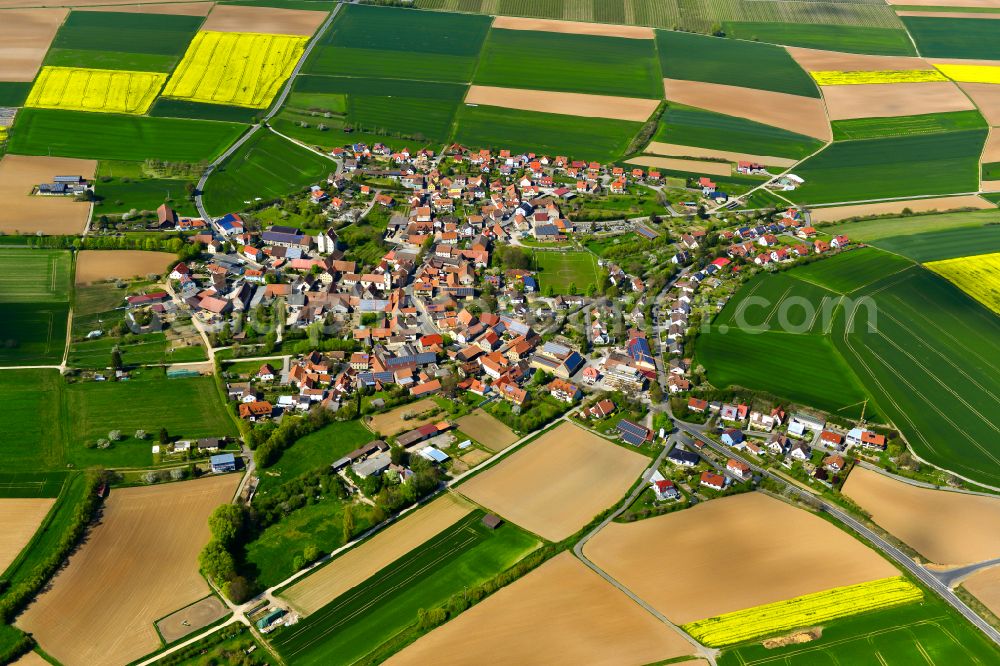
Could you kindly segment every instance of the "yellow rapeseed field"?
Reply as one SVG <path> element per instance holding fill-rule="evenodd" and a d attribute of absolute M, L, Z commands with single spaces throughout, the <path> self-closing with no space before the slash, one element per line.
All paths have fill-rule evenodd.
<path fill-rule="evenodd" d="M 935 64 L 934 66 L 949 78 L 957 82 L 976 83 L 1000 84 L 1000 66 L 978 65 L 946 64 Z"/>
<path fill-rule="evenodd" d="M 30 107 L 113 113 L 144 114 L 155 99 L 166 79 L 165 73 L 66 67 L 45 66 L 40 72 L 24 105 Z"/>
<path fill-rule="evenodd" d="M 972 297 L 998 314 L 1000 314 L 1000 252 L 931 262 L 925 264 L 926 267 L 950 281 Z"/>
<path fill-rule="evenodd" d="M 303 36 L 269 34 L 203 31 L 196 35 L 177 68 L 168 81 L 163 96 L 200 102 L 232 105 L 255 108 L 266 108 L 290 74 L 303 52 L 308 38 Z"/>
<path fill-rule="evenodd" d="M 848 615 L 910 603 L 924 598 L 921 590 L 902 577 L 892 577 L 866 583 L 836 588 L 775 603 L 755 607 L 683 625 L 682 629 L 703 644 L 715 647 L 722 647 L 817 624 Z"/>
<path fill-rule="evenodd" d="M 824 86 L 831 85 L 847 85 L 926 82 L 947 81 L 946 77 L 937 71 L 928 69 L 929 70 L 896 70 L 874 71 L 814 71 L 810 73 L 818 85 Z"/>

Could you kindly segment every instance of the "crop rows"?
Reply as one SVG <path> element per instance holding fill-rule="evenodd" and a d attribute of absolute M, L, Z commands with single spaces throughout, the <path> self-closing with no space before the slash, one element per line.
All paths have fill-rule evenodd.
<path fill-rule="evenodd" d="M 687 624 L 681 627 L 698 641 L 713 646 L 731 645 L 767 635 L 771 635 L 797 628 L 815 625 L 837 618 L 873 610 L 887 608 L 922 600 L 922 591 L 902 577 L 893 577 L 865 583 L 838 588 L 798 597 L 788 600 L 747 609 Z"/>
<path fill-rule="evenodd" d="M 46 66 L 41 72 L 26 101 L 26 106 L 44 108 L 99 112 L 142 114 L 148 110 L 166 79 L 166 74 L 151 72 L 140 72 Z"/>
<path fill-rule="evenodd" d="M 946 81 L 946 77 L 936 70 L 890 70 L 886 71 L 814 71 L 810 73 L 818 85 L 853 85 L 899 83 L 933 82 Z M 996 82 L 1000 82 L 999 76 Z"/>

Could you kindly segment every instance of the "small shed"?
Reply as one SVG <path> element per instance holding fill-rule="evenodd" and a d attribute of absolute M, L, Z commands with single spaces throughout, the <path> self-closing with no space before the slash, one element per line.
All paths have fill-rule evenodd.
<path fill-rule="evenodd" d="M 257 628 L 261 630 L 265 629 L 287 614 L 287 611 L 283 609 L 275 609 L 262 617 L 256 621 Z"/>
<path fill-rule="evenodd" d="M 488 529 L 493 530 L 500 526 L 504 522 L 501 518 L 493 514 L 486 514 L 482 520 L 483 523 Z"/>
<path fill-rule="evenodd" d="M 231 472 L 236 470 L 236 463 L 234 454 L 230 453 L 214 455 L 210 457 L 211 472 L 216 473 Z"/>

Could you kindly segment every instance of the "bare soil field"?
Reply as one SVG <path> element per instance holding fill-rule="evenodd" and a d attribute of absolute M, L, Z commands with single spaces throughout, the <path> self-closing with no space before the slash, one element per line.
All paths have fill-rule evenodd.
<path fill-rule="evenodd" d="M 1000 126 L 1000 85 L 977 83 L 959 83 L 959 87 L 971 98 L 987 122 L 992 126 Z"/>
<path fill-rule="evenodd" d="M 984 192 L 995 192 L 1000 191 L 1000 180 L 980 180 L 980 190 Z"/>
<path fill-rule="evenodd" d="M 466 103 L 488 105 L 512 109 L 587 117 L 593 117 L 645 122 L 657 107 L 659 100 L 585 94 L 522 89 L 504 88 L 472 85 L 467 94 Z"/>
<path fill-rule="evenodd" d="M 922 212 L 937 211 L 942 212 L 967 208 L 982 209 L 996 208 L 995 204 L 975 195 L 962 195 L 964 196 L 931 198 L 913 200 L 816 208 L 809 211 L 812 222 L 834 222 L 858 216 L 893 214 L 898 214 L 907 208 L 914 212 Z"/>
<path fill-rule="evenodd" d="M 672 101 L 783 128 L 795 132 L 827 141 L 831 140 L 832 134 L 822 100 L 795 95 L 720 84 L 670 79 L 664 79 L 666 99 Z"/>
<path fill-rule="evenodd" d="M 789 167 L 795 164 L 797 160 L 772 156 L 767 156 L 681 145 L 654 141 L 646 147 L 645 152 L 657 155 L 664 155 L 693 158 L 724 159 L 732 162 L 749 161 L 769 166 L 780 167 Z"/>
<path fill-rule="evenodd" d="M 327 16 L 326 11 L 297 10 L 265 7 L 230 5 L 217 5 L 209 14 L 201 30 L 206 31 L 235 32 L 245 32 L 311 36 Z"/>
<path fill-rule="evenodd" d="M 909 16 L 939 18 L 958 18 L 981 19 L 1000 19 L 1000 15 L 996 13 L 982 12 L 984 13 L 966 12 L 926 11 L 927 12 L 915 11 L 896 11 L 897 16 Z"/>
<path fill-rule="evenodd" d="M 393 524 L 280 593 L 282 597 L 301 612 L 306 614 L 314 612 L 345 592 L 366 580 L 377 572 L 452 525 L 472 511 L 473 506 L 449 492 Z"/>
<path fill-rule="evenodd" d="M 105 503 L 99 524 L 91 529 L 84 543 L 45 590 L 19 618 L 16 625 L 34 635 L 49 653 L 66 666 L 101 664 L 126 664 L 160 647 L 153 621 L 206 595 L 211 591 L 198 570 L 198 553 L 209 539 L 208 516 L 215 507 L 231 500 L 241 476 L 234 474 L 212 478 L 152 486 L 113 490 Z"/>
<path fill-rule="evenodd" d="M 889 0 L 888 4 L 893 5 L 929 6 L 934 7 L 961 7 L 984 8 L 995 8 L 1000 7 L 1000 0 L 898 0 Z"/>
<path fill-rule="evenodd" d="M 495 452 L 504 450 L 519 439 L 516 433 L 503 423 L 483 410 L 479 409 L 457 420 L 457 428 L 487 448 Z"/>
<path fill-rule="evenodd" d="M 642 665 L 691 654 L 691 645 L 679 635 L 645 611 L 567 552 L 563 552 L 512 584 L 502 589 L 450 622 L 426 635 L 387 661 L 390 666 L 416 666 L 433 663 L 446 663 L 453 666 L 485 664 L 517 666 L 521 664 L 577 664 Z"/>
<path fill-rule="evenodd" d="M 494 19 L 492 27 L 500 29 L 535 31 L 543 32 L 618 37 L 636 39 L 655 39 L 655 34 L 653 29 L 645 27 L 544 19 L 527 18 L 508 16 L 499 16 Z"/>
<path fill-rule="evenodd" d="M 914 115 L 970 110 L 976 107 L 953 82 L 938 82 L 821 86 L 831 120 Z"/>
<path fill-rule="evenodd" d="M 33 80 L 59 27 L 68 14 L 68 9 L 29 9 L 5 11 L 0 22 L 0 81 L 19 82 L 27 82 Z"/>
<path fill-rule="evenodd" d="M 732 165 L 727 162 L 719 162 L 643 155 L 627 160 L 627 163 L 641 166 L 711 175 L 728 176 L 732 175 Z"/>
<path fill-rule="evenodd" d="M 175 3 L 151 4 L 135 4 L 112 6 L 89 7 L 84 11 L 107 11 L 118 12 L 177 15 L 198 16 L 207 16 L 215 2 L 177 2 Z"/>
<path fill-rule="evenodd" d="M 620 499 L 649 464 L 648 458 L 613 444 L 573 424 L 564 422 L 514 453 L 509 457 L 457 487 L 462 494 L 524 528 L 551 541 L 559 541 L 573 534 Z"/>
<path fill-rule="evenodd" d="M 372 416 L 368 424 L 371 429 L 380 434 L 386 436 L 396 435 L 400 432 L 415 429 L 427 423 L 435 422 L 443 418 L 439 415 L 423 418 L 404 419 L 404 415 L 409 414 L 416 415 L 436 408 L 437 404 L 433 399 L 427 398 L 416 402 L 403 405 L 389 411 Z"/>
<path fill-rule="evenodd" d="M 981 159 L 982 163 L 1000 162 L 1000 131 L 995 131 L 991 128 L 986 141 Z"/>
<path fill-rule="evenodd" d="M 83 284 L 117 278 L 125 279 L 154 273 L 162 275 L 169 265 L 176 260 L 176 255 L 164 252 L 133 250 L 83 250 L 78 255 L 75 284 Z"/>
<path fill-rule="evenodd" d="M 0 500 L 0 572 L 4 571 L 13 561 L 30 540 L 54 503 L 55 498 L 5 498 Z"/>
<path fill-rule="evenodd" d="M 469 468 L 474 467 L 493 457 L 493 454 L 479 449 L 474 449 L 462 456 L 458 459 Z"/>
<path fill-rule="evenodd" d="M 984 604 L 994 614 L 1000 616 L 1000 566 L 993 567 L 977 571 L 962 582 L 962 586 Z"/>
<path fill-rule="evenodd" d="M 709 501 L 686 510 L 633 523 L 611 523 L 586 544 L 583 554 L 678 625 L 793 597 L 897 575 L 896 569 L 878 554 L 825 520 L 756 491 Z M 664 553 L 669 553 L 669 566 L 664 566 Z"/>
<path fill-rule="evenodd" d="M 167 644 L 172 642 L 202 628 L 207 626 L 229 614 L 229 610 L 217 596 L 210 596 L 173 613 L 157 622 L 156 625 Z"/>
<path fill-rule="evenodd" d="M 51 666 L 51 664 L 43 658 L 37 652 L 32 651 L 27 653 L 21 657 L 15 662 L 13 662 L 13 666 Z"/>
<path fill-rule="evenodd" d="M 907 70 L 925 70 L 934 68 L 922 58 L 903 56 L 879 56 L 843 53 L 830 51 L 787 46 L 787 50 L 801 67 L 807 71 L 884 71 Z"/>
<path fill-rule="evenodd" d="M 31 192 L 39 183 L 48 182 L 56 175 L 80 175 L 93 180 L 98 161 L 84 159 L 11 155 L 0 157 L 0 231 L 7 233 L 18 232 L 28 234 L 39 232 L 48 235 L 75 235 L 84 232 L 90 213 L 90 204 L 83 202 L 74 202 L 71 197 L 43 196 L 32 196 Z"/>
<path fill-rule="evenodd" d="M 1000 499 L 916 487 L 859 466 L 852 471 L 842 492 L 870 513 L 875 522 L 934 563 L 957 566 L 1000 557 Z"/>

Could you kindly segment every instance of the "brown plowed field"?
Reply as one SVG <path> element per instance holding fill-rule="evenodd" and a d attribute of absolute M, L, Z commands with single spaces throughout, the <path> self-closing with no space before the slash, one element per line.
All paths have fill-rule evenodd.
<path fill-rule="evenodd" d="M 916 487 L 857 466 L 851 473 L 843 489 L 844 493 L 869 513 L 875 522 L 932 562 L 956 566 L 1000 557 L 1000 499 Z"/>
<path fill-rule="evenodd" d="M 781 167 L 789 167 L 795 164 L 796 160 L 778 157 L 758 155 L 674 144 L 653 141 L 646 147 L 645 152 L 657 155 L 665 155 L 681 157 L 698 158 L 723 159 L 733 162 L 746 161 L 754 162 L 768 166 Z"/>
<path fill-rule="evenodd" d="M 403 518 L 280 593 L 281 597 L 285 599 L 299 611 L 307 614 L 316 611 L 345 592 L 361 583 L 410 551 L 457 522 L 472 511 L 473 507 L 453 494 L 448 493 Z"/>
<path fill-rule="evenodd" d="M 586 94 L 481 86 L 474 85 L 469 88 L 465 103 L 488 105 L 512 109 L 586 117 L 606 118 L 640 122 L 645 122 L 659 104 L 659 100 Z"/>
<path fill-rule="evenodd" d="M 420 427 L 422 425 L 444 419 L 443 415 L 421 418 L 403 419 L 405 414 L 421 414 L 437 407 L 437 403 L 431 397 L 416 402 L 403 405 L 384 413 L 373 415 L 368 424 L 371 429 L 385 436 L 390 436 Z"/>
<path fill-rule="evenodd" d="M 1000 85 L 976 83 L 960 83 L 959 86 L 974 102 L 987 122 L 992 126 L 1000 126 Z"/>
<path fill-rule="evenodd" d="M 995 204 L 975 195 L 962 195 L 964 196 L 932 198 L 892 202 L 884 202 L 811 209 L 810 215 L 813 222 L 834 222 L 858 216 L 897 214 L 908 208 L 914 212 L 945 211 L 968 208 L 983 209 L 996 208 Z"/>
<path fill-rule="evenodd" d="M 202 31 L 245 32 L 311 36 L 327 16 L 327 12 L 323 11 L 299 10 L 265 7 L 230 5 L 216 5 L 202 27 Z"/>
<path fill-rule="evenodd" d="M 896 569 L 872 550 L 825 520 L 756 491 L 701 503 L 689 509 L 632 523 L 611 523 L 585 545 L 584 554 L 605 571 L 678 625 L 816 592 L 897 575 Z"/>
<path fill-rule="evenodd" d="M 918 70 L 935 69 L 922 58 L 903 56 L 877 56 L 845 53 L 796 47 L 787 47 L 788 51 L 801 67 L 807 71 L 880 71 L 903 70 Z"/>
<path fill-rule="evenodd" d="M 982 602 L 995 615 L 1000 616 L 1000 566 L 994 566 L 976 572 L 962 582 L 962 586 Z"/>
<path fill-rule="evenodd" d="M 211 624 L 229 614 L 229 610 L 223 602 L 216 596 L 210 596 L 173 613 L 157 622 L 157 627 L 166 642 L 170 643 Z"/>
<path fill-rule="evenodd" d="M 113 6 L 89 7 L 84 11 L 104 11 L 157 14 L 197 16 L 206 16 L 214 6 L 214 2 L 178 2 L 174 3 L 154 4 L 144 4 L 138 5 L 134 4 Z"/>
<path fill-rule="evenodd" d="M 241 477 L 237 473 L 219 477 L 154 486 L 113 490 L 105 503 L 100 522 L 92 528 L 81 548 L 70 557 L 68 564 L 16 622 L 19 627 L 33 634 L 49 653 L 66 666 L 91 666 L 95 664 L 127 664 L 161 646 L 152 622 L 207 595 L 211 591 L 198 570 L 198 553 L 209 539 L 208 517 L 214 508 L 231 500 Z"/>
<path fill-rule="evenodd" d="M 570 423 L 564 422 L 518 450 L 502 461 L 457 488 L 462 494 L 513 522 L 551 541 L 559 541 L 573 534 L 599 514 L 620 500 L 650 462 L 645 456 L 622 448 Z"/>
<path fill-rule="evenodd" d="M 827 141 L 831 140 L 832 134 L 822 100 L 783 93 L 720 84 L 670 79 L 664 79 L 665 91 L 667 100 L 756 121 Z"/>
<path fill-rule="evenodd" d="M 970 110 L 976 107 L 953 82 L 931 82 L 828 86 L 821 86 L 830 119 L 834 120 L 926 114 Z"/>
<path fill-rule="evenodd" d="M 176 260 L 176 255 L 164 252 L 132 250 L 84 250 L 79 253 L 76 271 L 76 284 L 86 284 L 92 282 L 116 278 L 127 279 L 154 273 L 162 275 L 170 264 Z"/>
<path fill-rule="evenodd" d="M 73 202 L 72 197 L 44 196 L 32 196 L 31 192 L 39 183 L 48 182 L 56 175 L 80 175 L 93 180 L 98 161 L 83 159 L 11 155 L 0 157 L 0 231 L 7 233 L 18 232 L 28 234 L 39 232 L 48 235 L 76 235 L 84 232 L 90 212 L 90 204 L 83 202 Z"/>
<path fill-rule="evenodd" d="M 514 583 L 502 589 L 450 622 L 426 635 L 387 661 L 390 666 L 421 666 L 425 664 L 516 666 L 532 664 L 642 665 L 691 654 L 692 646 L 679 635 L 645 611 L 567 552 L 563 552 Z"/>
<path fill-rule="evenodd" d="M 940 18 L 957 18 L 980 19 L 1000 19 L 1000 14 L 996 13 L 982 12 L 983 13 L 967 12 L 927 11 L 925 12 L 919 11 L 896 11 L 897 16 L 910 16 Z"/>
<path fill-rule="evenodd" d="M 727 176 L 732 175 L 732 165 L 727 162 L 718 162 L 643 155 L 638 157 L 627 160 L 627 163 L 641 166 L 711 175 Z"/>
<path fill-rule="evenodd" d="M 67 15 L 68 9 L 29 9 L 5 11 L 0 22 L 0 81 L 17 82 L 25 82 L 33 80 L 59 27 Z"/>
<path fill-rule="evenodd" d="M 981 180 L 980 183 L 980 190 L 984 192 L 995 192 L 1000 191 L 1000 180 Z"/>
<path fill-rule="evenodd" d="M 30 540 L 54 503 L 56 499 L 46 498 L 39 499 L 17 498 L 5 498 L 0 500 L 0 572 L 4 571 L 13 561 Z"/>
<path fill-rule="evenodd" d="M 984 8 L 996 8 L 1000 7 L 1000 0 L 889 0 L 888 4 L 893 5 L 907 5 L 920 6 L 943 7 L 961 7 Z"/>
<path fill-rule="evenodd" d="M 982 163 L 1000 162 L 1000 132 L 991 128 L 986 141 L 981 159 Z"/>
<path fill-rule="evenodd" d="M 491 415 L 480 409 L 478 409 L 468 415 L 461 418 L 456 421 L 458 429 L 487 448 L 495 452 L 504 450 L 519 439 L 518 435 L 506 425 Z"/>
<path fill-rule="evenodd" d="M 597 23 L 541 19 L 506 16 L 499 16 L 494 19 L 492 27 L 501 29 L 535 31 L 544 32 L 617 37 L 636 39 L 655 39 L 654 30 L 648 27 L 616 25 Z"/>
<path fill-rule="evenodd" d="M 15 662 L 13 662 L 13 666 L 50 666 L 52 665 L 37 653 L 32 651 L 27 653 L 21 657 Z"/>

